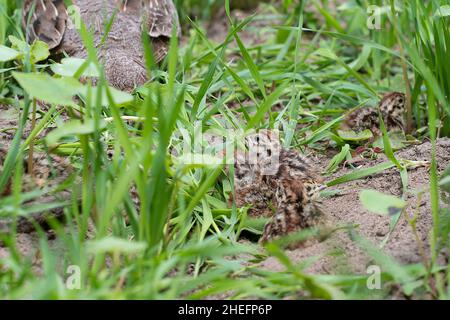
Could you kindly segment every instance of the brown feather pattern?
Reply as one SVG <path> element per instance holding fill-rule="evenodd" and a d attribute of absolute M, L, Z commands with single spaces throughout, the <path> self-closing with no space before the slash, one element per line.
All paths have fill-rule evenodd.
<path fill-rule="evenodd" d="M 180 34 L 180 30 L 177 12 L 172 0 L 73 0 L 73 4 L 79 8 L 79 13 L 88 30 L 92 33 L 99 60 L 104 64 L 107 79 L 114 87 L 127 91 L 131 91 L 137 86 L 144 84 L 147 79 L 147 75 L 141 42 L 142 27 L 147 30 L 153 45 L 155 62 L 159 63 L 167 54 L 172 30 L 176 25 L 178 37 Z M 87 53 L 77 29 L 68 27 L 68 15 L 63 0 L 27 0 L 24 5 L 23 14 L 24 25 L 30 42 L 37 38 L 48 43 L 53 53 L 65 52 L 70 56 L 80 58 L 87 58 Z M 104 25 L 116 13 L 114 20 L 105 43 L 101 42 L 105 34 Z M 31 16 L 31 23 L 26 27 L 27 16 Z"/>
<path fill-rule="evenodd" d="M 267 217 L 271 218 L 265 227 L 261 241 L 266 242 L 299 230 L 319 225 L 325 220 L 324 215 L 320 209 L 319 191 L 323 188 L 322 179 L 308 159 L 295 150 L 289 150 L 281 147 L 277 136 L 270 131 L 262 130 L 256 135 L 247 137 L 246 145 L 249 150 L 256 150 L 257 161 L 253 161 L 240 151 L 236 154 L 234 184 L 236 206 L 241 207 L 250 204 L 249 215 L 253 217 Z"/>
<path fill-rule="evenodd" d="M 50 49 L 53 49 L 61 43 L 66 27 L 68 15 L 63 0 L 28 0 L 24 2 L 22 22 L 29 42 L 33 42 L 34 40 L 38 39 L 47 43 Z"/>
<path fill-rule="evenodd" d="M 404 130 L 405 124 L 405 106 L 406 98 L 404 94 L 399 92 L 393 92 L 385 94 L 379 103 L 380 109 L 387 131 L 400 131 Z M 343 129 L 350 129 L 358 132 L 367 129 L 371 130 L 375 137 L 381 136 L 379 117 L 377 108 L 369 107 L 365 107 L 353 111 L 347 114 L 344 122 L 342 126 Z"/>

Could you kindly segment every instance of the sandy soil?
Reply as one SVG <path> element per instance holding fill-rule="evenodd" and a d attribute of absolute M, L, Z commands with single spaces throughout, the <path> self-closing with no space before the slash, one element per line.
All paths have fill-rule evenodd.
<path fill-rule="evenodd" d="M 368 212 L 361 204 L 359 200 L 359 192 L 364 189 L 372 189 L 401 197 L 402 189 L 400 174 L 396 169 L 391 169 L 382 173 L 338 186 L 342 193 L 324 200 L 324 209 L 335 224 L 357 225 L 356 231 L 375 245 L 379 245 L 389 232 L 390 217 L 382 216 Z M 408 206 L 404 214 L 400 219 L 395 229 L 384 247 L 384 251 L 389 254 L 400 263 L 417 263 L 421 261 L 420 251 L 412 229 L 406 218 L 418 209 L 419 215 L 417 223 L 417 232 L 427 255 L 429 254 L 428 237 L 433 223 L 432 219 L 429 192 L 426 191 L 428 186 L 428 168 L 424 167 L 409 170 L 409 186 L 407 198 Z M 339 231 L 323 242 L 313 244 L 307 247 L 286 252 L 294 262 L 300 262 L 311 257 L 324 255 L 326 252 L 335 254 L 320 258 L 306 269 L 311 272 L 322 274 L 348 272 L 365 273 L 367 266 L 371 264 L 371 258 L 364 254 L 355 242 L 351 240 L 347 231 Z M 427 161 L 431 160 L 431 143 L 427 142 L 421 145 L 413 146 L 396 153 L 400 159 Z M 437 160 L 439 171 L 443 171 L 450 163 L 450 139 L 440 139 L 437 146 Z M 269 258 L 261 264 L 263 268 L 274 271 L 284 269 L 275 258 Z M 387 160 L 383 155 L 379 159 L 366 163 L 361 167 L 370 167 Z M 349 173 L 351 169 L 344 168 L 334 175 L 339 176 Z M 417 195 L 419 190 L 425 190 L 419 202 Z M 322 164 L 327 163 L 322 159 Z"/>

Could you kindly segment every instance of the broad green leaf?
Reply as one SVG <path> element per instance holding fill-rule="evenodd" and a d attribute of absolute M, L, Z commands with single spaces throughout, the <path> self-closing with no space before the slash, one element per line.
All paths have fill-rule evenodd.
<path fill-rule="evenodd" d="M 45 60 L 49 57 L 50 53 L 47 43 L 38 40 L 33 43 L 30 50 L 32 62 L 34 63 Z"/>
<path fill-rule="evenodd" d="M 22 88 L 32 97 L 48 103 L 60 105 L 75 106 L 73 99 L 73 97 L 82 91 L 83 85 L 73 78 L 63 78 L 57 79 L 53 78 L 47 74 L 33 73 L 26 73 L 12 72 L 13 76 L 19 83 Z"/>
<path fill-rule="evenodd" d="M 75 58 L 65 58 L 61 60 L 61 63 L 52 64 L 50 67 L 52 71 L 56 74 L 61 76 L 72 77 L 75 75 L 85 61 L 85 59 Z M 98 77 L 99 73 L 97 69 L 94 64 L 90 64 L 87 68 L 82 75 L 88 77 Z"/>
<path fill-rule="evenodd" d="M 28 50 L 30 57 L 31 63 L 35 63 L 46 59 L 49 57 L 50 53 L 48 46 L 45 42 L 38 40 L 34 42 L 31 46 L 24 41 L 18 38 L 13 36 L 8 37 L 12 45 L 12 49 L 18 51 L 20 56 L 23 56 Z"/>
<path fill-rule="evenodd" d="M 21 40 L 18 38 L 14 36 L 10 35 L 8 38 L 11 43 L 12 46 L 11 47 L 16 50 L 24 54 L 28 45 L 25 41 Z"/>
<path fill-rule="evenodd" d="M 406 206 L 406 202 L 402 199 L 394 196 L 385 194 L 374 190 L 362 190 L 359 196 L 361 202 L 366 209 L 372 212 L 382 215 L 395 215 L 402 211 L 405 206 Z"/>
<path fill-rule="evenodd" d="M 362 141 L 371 139 L 373 136 L 372 132 L 368 129 L 367 129 L 360 132 L 356 132 L 352 130 L 337 130 L 337 132 L 340 138 L 347 141 Z"/>
<path fill-rule="evenodd" d="M 1 45 L 0 46 L 0 62 L 5 62 L 13 60 L 19 57 L 20 56 L 20 52 L 8 47 Z"/>
<path fill-rule="evenodd" d="M 79 120 L 73 120 L 66 123 L 62 126 L 52 131 L 47 135 L 46 140 L 48 145 L 51 146 L 57 144 L 58 140 L 63 137 L 73 135 L 84 135 L 93 133 L 96 129 L 94 120 L 89 120 L 84 122 L 84 123 Z M 106 123 L 103 120 L 100 124 L 100 129 L 104 129 L 106 127 Z"/>

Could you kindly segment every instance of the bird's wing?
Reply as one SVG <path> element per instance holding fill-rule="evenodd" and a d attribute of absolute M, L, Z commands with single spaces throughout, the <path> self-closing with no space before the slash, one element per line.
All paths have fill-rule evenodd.
<path fill-rule="evenodd" d="M 61 43 L 66 27 L 68 16 L 65 4 L 63 0 L 28 0 L 24 2 L 22 14 L 22 23 L 26 33 L 28 41 L 31 42 L 38 39 L 47 43 L 50 49 L 57 47 Z"/>
<path fill-rule="evenodd" d="M 180 36 L 180 26 L 177 12 L 175 6 L 171 0 L 143 0 L 144 26 L 148 32 L 149 36 L 154 38 L 163 37 L 171 38 L 173 29 L 175 26 L 177 29 L 177 36 Z"/>

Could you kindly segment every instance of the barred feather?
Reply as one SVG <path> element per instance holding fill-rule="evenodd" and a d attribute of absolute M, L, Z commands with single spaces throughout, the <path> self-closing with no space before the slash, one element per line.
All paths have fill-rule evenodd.
<path fill-rule="evenodd" d="M 66 27 L 68 15 L 63 0 L 27 0 L 24 2 L 22 20 L 23 26 L 26 31 L 27 38 L 30 43 L 37 39 L 38 39 L 47 43 L 50 49 L 53 49 L 59 45 L 63 38 Z"/>
<path fill-rule="evenodd" d="M 178 16 L 176 9 L 172 1 L 162 0 L 144 0 L 144 14 L 143 21 L 147 31 L 149 35 L 153 38 L 165 37 L 170 38 L 173 32 L 173 28 L 176 27 L 177 29 L 177 36 L 180 36 L 181 33 Z"/>

